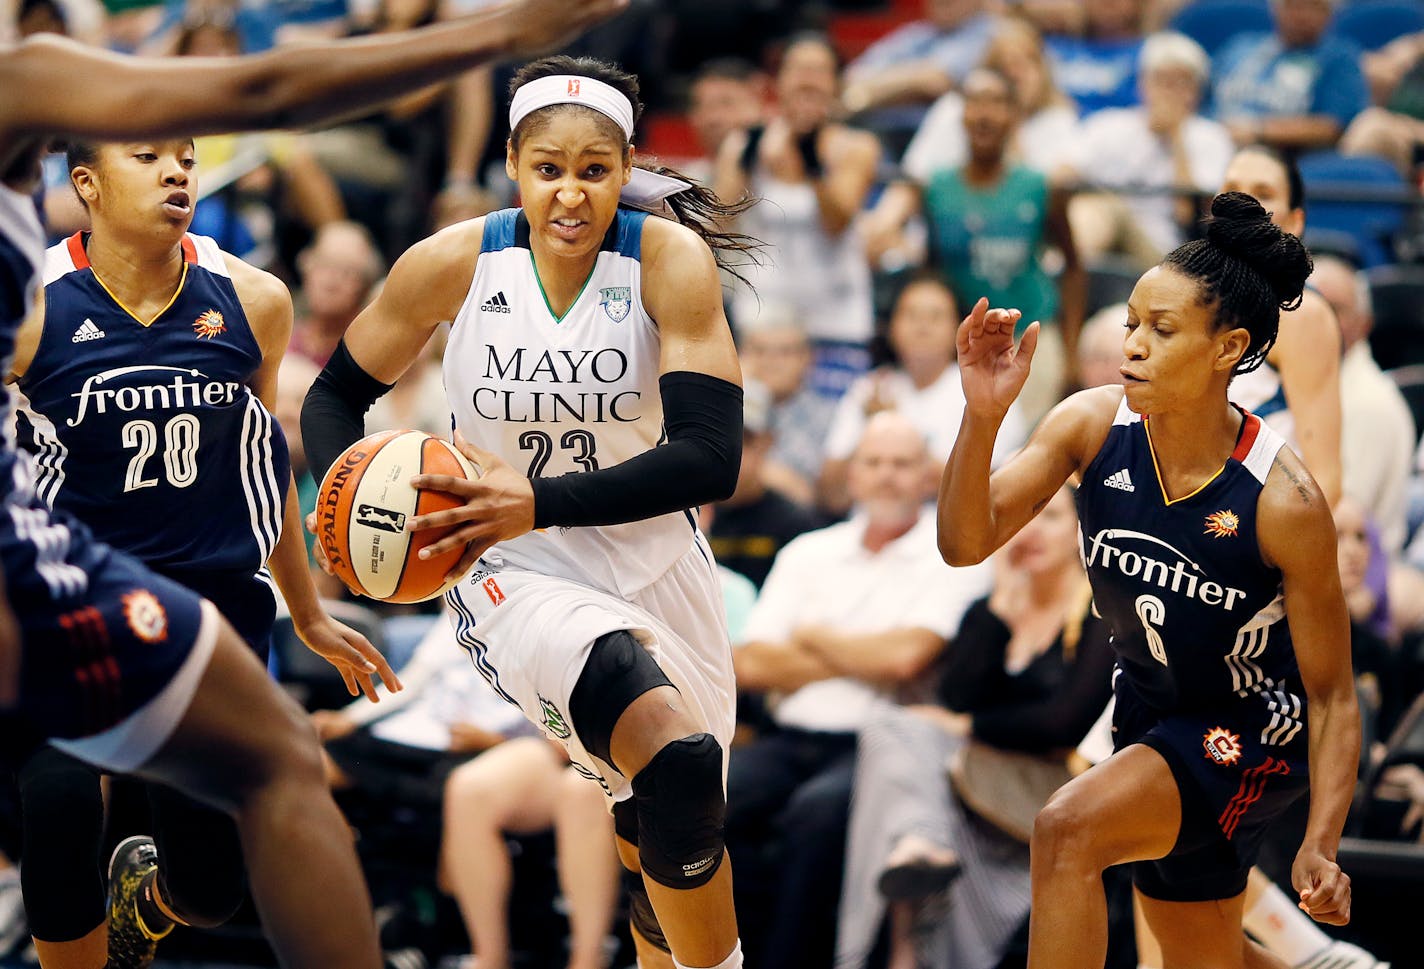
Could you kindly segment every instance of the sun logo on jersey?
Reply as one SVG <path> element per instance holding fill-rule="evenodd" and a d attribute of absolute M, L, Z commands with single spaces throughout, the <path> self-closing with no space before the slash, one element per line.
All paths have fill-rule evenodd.
<path fill-rule="evenodd" d="M 600 304 L 611 321 L 615 323 L 622 322 L 629 314 L 631 307 L 631 287 L 611 287 L 600 289 Z"/>
<path fill-rule="evenodd" d="M 226 331 L 226 327 L 222 313 L 215 309 L 210 309 L 198 317 L 194 322 L 193 327 L 198 338 L 209 340 Z"/>
<path fill-rule="evenodd" d="M 145 589 L 135 589 L 122 597 L 125 618 L 131 630 L 140 641 L 150 644 L 162 642 L 167 637 L 167 618 L 165 608 L 153 593 Z"/>
<path fill-rule="evenodd" d="M 1233 512 L 1229 510 L 1221 510 L 1206 516 L 1204 534 L 1219 538 L 1224 537 L 1236 537 L 1239 529 L 1239 517 Z"/>
<path fill-rule="evenodd" d="M 1243 749 L 1239 736 L 1221 727 L 1213 727 L 1204 734 L 1203 746 L 1207 757 L 1222 766 L 1232 766 L 1242 757 Z"/>

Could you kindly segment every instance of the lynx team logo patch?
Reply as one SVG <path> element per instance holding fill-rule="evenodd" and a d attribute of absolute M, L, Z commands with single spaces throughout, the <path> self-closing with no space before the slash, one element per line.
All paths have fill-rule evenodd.
<path fill-rule="evenodd" d="M 562 740 L 570 739 L 571 731 L 565 719 L 555 705 L 540 694 L 538 698 L 543 718 L 543 726 L 550 735 Z"/>
<path fill-rule="evenodd" d="M 622 322 L 629 314 L 631 307 L 631 287 L 611 287 L 600 289 L 600 304 L 611 321 L 615 323 Z"/>
<path fill-rule="evenodd" d="M 147 589 L 138 589 L 125 594 L 122 599 L 126 621 L 136 637 L 143 642 L 153 644 L 161 642 L 167 638 L 167 622 L 166 611 L 158 599 Z"/>

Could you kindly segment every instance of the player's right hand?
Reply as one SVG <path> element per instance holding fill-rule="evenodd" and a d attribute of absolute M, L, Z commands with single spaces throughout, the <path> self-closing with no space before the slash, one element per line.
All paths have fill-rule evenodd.
<path fill-rule="evenodd" d="M 1013 329 L 1022 315 L 1017 309 L 989 308 L 987 299 L 981 297 L 959 327 L 956 339 L 958 363 L 968 413 L 1001 420 L 1024 386 L 1038 339 L 1039 323 L 1031 324 L 1016 347 Z"/>
<path fill-rule="evenodd" d="M 586 30 L 612 17 L 627 8 L 629 0 L 517 0 L 508 4 L 505 11 L 512 34 L 512 56 L 530 58 L 562 48 Z"/>

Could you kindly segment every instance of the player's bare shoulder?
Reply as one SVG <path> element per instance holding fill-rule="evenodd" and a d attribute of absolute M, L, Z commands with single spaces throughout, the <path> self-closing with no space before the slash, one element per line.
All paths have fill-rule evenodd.
<path fill-rule="evenodd" d="M 1303 551 L 1319 549 L 1321 541 L 1328 538 L 1330 561 L 1334 562 L 1334 523 L 1329 502 L 1302 461 L 1289 447 L 1283 446 L 1278 451 L 1260 494 L 1257 505 L 1258 537 L 1262 553 L 1272 564 L 1279 565 L 1296 558 Z"/>
<path fill-rule="evenodd" d="M 650 311 L 657 315 L 654 303 L 674 298 L 679 294 L 686 298 L 701 298 L 709 286 L 720 291 L 720 281 L 714 256 L 706 242 L 693 230 L 671 219 L 654 216 L 645 220 L 642 232 L 642 288 Z"/>

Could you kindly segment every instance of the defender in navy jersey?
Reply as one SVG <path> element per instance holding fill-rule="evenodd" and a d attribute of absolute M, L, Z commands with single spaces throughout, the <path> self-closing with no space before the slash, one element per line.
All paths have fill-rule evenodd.
<path fill-rule="evenodd" d="M 209 238 L 187 235 L 196 185 L 191 139 L 140 144 L 69 144 L 70 177 L 94 227 L 47 251 L 42 299 L 19 332 L 11 376 L 18 379 L 20 443 L 32 456 L 38 498 L 87 523 L 100 539 L 213 602 L 265 664 L 276 607 L 267 568 L 269 558 L 300 637 L 338 666 L 353 692 L 372 666 L 388 667 L 363 636 L 329 619 L 319 605 L 307 566 L 284 437 L 265 405 L 275 400 L 277 370 L 291 333 L 291 301 L 282 283 L 226 254 Z M 109 962 L 116 969 L 138 969 L 152 960 L 156 943 L 176 921 L 205 927 L 223 923 L 239 907 L 245 894 L 241 848 L 235 825 L 225 813 L 159 786 L 148 788 L 158 852 L 145 842 L 131 845 L 111 864 L 108 927 Z M 73 845 L 98 842 L 102 829 L 53 831 L 53 804 L 89 804 L 92 818 L 103 816 L 97 773 L 80 761 L 45 749 L 20 770 L 26 862 L 50 877 L 26 880 L 25 900 L 33 934 L 53 960 L 69 963 L 60 950 L 77 949 L 98 932 L 106 910 L 90 850 L 76 854 Z M 283 510 L 291 495 L 291 529 L 283 532 Z"/>
<path fill-rule="evenodd" d="M 1129 300 L 1123 388 L 1104 387 L 1075 394 L 1046 417 L 1022 453 L 990 477 L 989 462 L 998 424 L 1023 385 L 1038 335 L 1034 324 L 1014 347 L 1015 312 L 978 305 L 959 331 L 959 361 L 968 404 L 956 446 L 944 471 L 939 510 L 941 551 L 953 565 L 982 559 L 1012 535 L 1070 476 L 1079 475 L 1082 549 L 1097 607 L 1110 626 L 1116 651 L 1114 755 L 1062 788 L 1039 815 L 1034 832 L 1029 966 L 1101 966 L 1106 953 L 1106 917 L 1100 875 L 1110 865 L 1132 861 L 1139 899 L 1167 964 L 1220 968 L 1285 965 L 1243 937 L 1240 918 L 1247 875 L 1268 822 L 1309 788 L 1311 811 L 1292 876 L 1302 907 L 1315 919 L 1342 925 L 1349 917 L 1349 880 L 1334 861 L 1359 759 L 1359 725 L 1329 505 L 1299 460 L 1263 422 L 1227 402 L 1232 376 L 1261 364 L 1275 339 L 1280 309 L 1297 305 L 1311 264 L 1304 248 L 1247 195 L 1231 192 L 1214 199 L 1205 239 L 1183 245 L 1141 278 Z"/>

